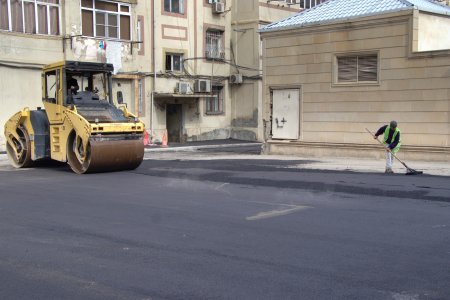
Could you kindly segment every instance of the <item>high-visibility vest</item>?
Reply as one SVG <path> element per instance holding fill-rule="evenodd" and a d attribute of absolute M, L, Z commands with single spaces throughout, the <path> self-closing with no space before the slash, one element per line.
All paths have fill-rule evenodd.
<path fill-rule="evenodd" d="M 392 137 L 390 141 L 388 141 L 390 129 L 391 129 L 390 126 L 387 126 L 384 132 L 384 137 L 383 142 L 386 144 L 390 144 L 394 142 L 396 137 L 400 132 L 401 131 L 397 128 L 395 128 L 394 135 L 393 133 Z M 396 147 L 393 149 L 392 150 L 394 153 L 398 151 L 400 147 L 401 143 L 401 141 L 400 139 Z"/>

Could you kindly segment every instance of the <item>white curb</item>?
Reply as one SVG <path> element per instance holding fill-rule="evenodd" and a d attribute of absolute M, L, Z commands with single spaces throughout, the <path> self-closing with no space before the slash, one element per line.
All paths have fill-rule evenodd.
<path fill-rule="evenodd" d="M 240 143 L 238 144 L 233 144 L 211 145 L 206 145 L 190 146 L 170 147 L 147 148 L 146 147 L 145 152 L 168 152 L 187 151 L 192 151 L 202 149 L 210 149 L 225 148 L 229 148 L 243 146 L 260 146 L 263 144 L 261 143 Z"/>

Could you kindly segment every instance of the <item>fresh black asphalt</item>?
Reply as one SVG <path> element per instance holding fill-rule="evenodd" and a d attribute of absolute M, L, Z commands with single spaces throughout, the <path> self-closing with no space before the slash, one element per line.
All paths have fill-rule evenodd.
<path fill-rule="evenodd" d="M 450 196 L 449 177 L 412 176 L 306 170 L 300 166 L 311 162 L 302 160 L 285 161 L 261 159 L 238 159 L 191 160 L 187 159 L 146 160 L 136 171 L 82 175 L 75 175 L 65 166 L 43 166 L 34 169 L 16 170 L 7 167 L 0 170 L 0 299 L 395 299 L 447 299 L 450 294 Z M 205 151 L 200 154 L 207 158 L 210 152 Z"/>

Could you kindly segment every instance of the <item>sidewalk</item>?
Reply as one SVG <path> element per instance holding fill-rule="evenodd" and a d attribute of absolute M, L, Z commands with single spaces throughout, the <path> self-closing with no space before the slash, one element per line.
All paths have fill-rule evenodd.
<path fill-rule="evenodd" d="M 316 170 L 345 171 L 367 173 L 384 173 L 384 159 L 370 159 L 356 158 L 334 157 L 306 157 L 286 155 L 266 155 L 250 154 L 246 149 L 251 148 L 253 153 L 258 153 L 262 143 L 228 139 L 222 140 L 191 142 L 184 144 L 171 144 L 167 147 L 162 147 L 157 145 L 145 147 L 146 159 L 153 159 L 170 160 L 174 159 L 191 160 L 211 160 L 228 159 L 257 160 L 261 161 L 268 160 L 290 161 L 292 164 L 279 166 L 285 168 L 292 168 Z M 405 161 L 410 168 L 423 171 L 425 175 L 450 176 L 450 162 Z M 405 174 L 406 170 L 401 163 L 395 161 L 393 169 L 396 174 Z M 0 154 L 0 166 L 9 165 L 6 153 Z"/>
<path fill-rule="evenodd" d="M 248 160 L 270 160 L 291 161 L 294 163 L 287 168 L 294 168 L 314 170 L 346 171 L 368 173 L 384 173 L 385 159 L 372 159 L 337 157 L 306 157 L 287 155 L 260 155 L 236 153 L 226 153 L 227 148 L 261 147 L 262 143 L 242 141 L 229 139 L 227 140 L 219 140 L 209 141 L 191 142 L 184 144 L 171 144 L 166 148 L 159 146 L 146 147 L 145 152 L 147 153 L 152 152 L 156 155 L 158 153 L 157 159 L 171 159 L 176 158 L 180 159 L 199 160 L 237 159 Z M 450 162 L 445 162 L 410 161 L 412 162 L 404 162 L 412 169 L 423 171 L 425 175 L 450 176 Z M 399 162 L 395 160 L 393 169 L 396 174 L 405 174 L 407 169 Z M 202 152 L 194 154 L 196 150 L 215 150 L 208 153 Z M 168 153 L 165 155 L 166 152 L 172 152 L 172 154 Z"/>
<path fill-rule="evenodd" d="M 180 151 L 192 151 L 202 149 L 209 149 L 232 148 L 236 147 L 257 146 L 261 147 L 262 143 L 258 142 L 252 142 L 233 139 L 225 139 L 221 140 L 217 140 L 199 141 L 183 143 L 170 143 L 166 148 L 161 145 L 151 145 L 145 146 L 145 152 Z"/>

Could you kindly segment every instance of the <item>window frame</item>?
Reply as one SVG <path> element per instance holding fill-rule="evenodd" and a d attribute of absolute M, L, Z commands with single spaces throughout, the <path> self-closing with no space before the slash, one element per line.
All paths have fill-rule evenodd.
<path fill-rule="evenodd" d="M 205 31 L 205 56 L 206 60 L 224 60 L 225 58 L 225 31 L 220 29 L 214 28 L 207 28 Z M 209 48 L 209 38 L 211 38 L 211 33 L 221 34 L 214 37 L 217 42 L 218 42 L 215 46 L 217 54 L 216 56 L 212 56 L 211 54 L 212 52 Z"/>
<path fill-rule="evenodd" d="M 352 86 L 375 85 L 380 85 L 380 54 L 378 50 L 376 51 L 355 52 L 339 53 L 334 55 L 333 79 L 332 84 L 334 86 Z M 369 57 L 371 56 L 376 57 L 376 80 L 364 81 L 360 81 L 359 78 L 360 77 L 359 70 L 360 65 L 359 62 L 360 57 Z M 355 73 L 356 81 L 339 81 L 339 58 L 356 58 L 356 75 Z"/>
<path fill-rule="evenodd" d="M 224 102 L 225 96 L 224 98 L 225 89 L 223 85 L 213 85 L 211 88 L 211 94 L 213 95 L 217 95 L 217 97 L 211 98 L 205 98 L 205 115 L 224 115 L 225 113 L 224 106 Z M 212 101 L 216 101 L 217 98 L 217 110 L 211 110 L 211 103 Z"/>
<path fill-rule="evenodd" d="M 179 73 L 183 73 L 183 67 L 184 53 L 178 52 L 174 52 L 168 51 L 166 52 L 165 53 L 165 57 L 164 61 L 165 65 L 165 71 L 168 72 Z M 174 59 L 173 61 L 174 56 L 179 56 L 180 58 L 180 70 L 174 70 Z M 167 68 L 167 57 L 170 56 L 171 60 L 171 68 L 169 71 Z"/>
<path fill-rule="evenodd" d="M 132 23 L 133 25 L 132 14 L 132 8 L 130 4 L 123 2 L 112 1 L 106 0 L 92 0 L 92 7 L 84 7 L 82 1 L 80 0 L 81 27 L 81 32 L 83 32 L 83 11 L 88 11 L 92 13 L 92 36 L 82 34 L 83 36 L 88 37 L 104 39 L 111 40 L 128 41 L 132 41 L 133 36 Z M 109 37 L 109 27 L 113 27 L 108 25 L 108 19 L 109 15 L 116 15 L 117 21 L 117 37 Z M 129 17 L 129 39 L 122 38 L 121 33 L 121 16 L 125 16 Z M 97 35 L 97 13 L 101 13 L 105 14 L 105 24 L 100 24 L 105 27 L 105 36 Z M 96 8 L 96 2 L 98 1 L 105 2 L 117 5 L 117 11 L 112 11 L 104 10 Z M 121 7 L 128 7 L 128 12 L 121 11 Z"/>
<path fill-rule="evenodd" d="M 136 27 L 137 43 L 138 41 L 137 48 L 138 52 L 142 51 L 141 50 L 141 43 L 143 42 L 142 39 L 142 34 L 143 24 L 142 20 L 140 16 L 138 16 L 137 19 L 136 23 Z"/>
<path fill-rule="evenodd" d="M 184 15 L 185 13 L 185 9 L 184 5 L 186 4 L 183 2 L 187 0 L 163 0 L 163 11 L 166 13 L 173 14 Z M 173 11 L 173 1 L 178 1 L 178 3 L 179 11 Z M 166 10 L 166 1 L 169 1 L 169 11 Z"/>
<path fill-rule="evenodd" d="M 146 112 L 145 105 L 146 107 L 145 98 L 145 78 L 141 78 L 137 79 L 137 88 L 138 92 L 137 101 L 137 113 L 138 117 L 145 117 L 145 110 Z"/>
<path fill-rule="evenodd" d="M 44 36 L 61 36 L 61 0 L 58 0 L 58 3 L 52 3 L 46 2 L 39 0 L 20 0 L 21 4 L 22 31 L 13 30 L 12 21 L 12 9 L 11 0 L 6 0 L 7 9 L 8 25 L 8 29 L 0 29 L 0 31 L 15 32 L 27 34 L 32 34 Z M 34 15 L 34 28 L 33 32 L 27 32 L 26 30 L 25 11 L 25 7 L 24 3 L 28 3 L 33 5 Z M 45 10 L 47 33 L 40 33 L 39 22 L 39 14 L 38 7 L 40 6 L 44 6 Z M 52 35 L 52 27 L 51 8 L 57 8 L 58 12 L 57 23 L 57 33 Z"/>

